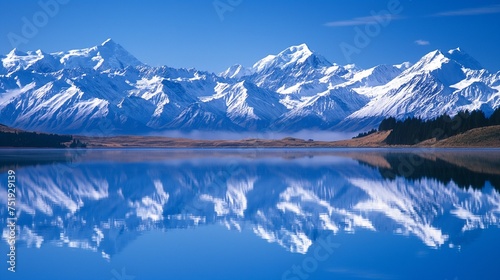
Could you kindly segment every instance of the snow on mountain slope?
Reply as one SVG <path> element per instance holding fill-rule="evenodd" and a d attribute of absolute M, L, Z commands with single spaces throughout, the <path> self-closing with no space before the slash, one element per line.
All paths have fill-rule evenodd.
<path fill-rule="evenodd" d="M 475 70 L 482 70 L 483 68 L 480 63 L 468 54 L 464 52 L 459 48 L 449 50 L 445 55 L 450 59 L 454 60 L 465 68 Z"/>
<path fill-rule="evenodd" d="M 25 53 L 20 51 L 14 48 L 6 57 L 2 59 L 2 65 L 8 72 L 12 72 L 20 70 L 25 70 L 29 69 L 38 72 L 42 73 L 47 72 L 53 72 L 61 69 L 61 64 L 58 59 L 51 55 L 38 50 L 35 52 L 29 52 Z"/>
<path fill-rule="evenodd" d="M 326 91 L 315 96 L 286 113 L 272 125 L 273 127 L 285 130 L 300 130 L 301 128 L 308 127 L 311 129 L 325 129 L 334 125 L 343 120 L 352 113 L 360 109 L 368 102 L 368 98 L 359 94 L 354 91 L 347 88 L 336 88 Z"/>
<path fill-rule="evenodd" d="M 186 93 L 186 91 L 182 85 L 178 82 L 163 78 L 159 76 L 154 76 L 150 78 L 143 78 L 136 83 L 132 90 L 129 91 L 129 98 L 135 96 L 137 100 L 145 100 L 150 104 L 152 112 L 143 115 L 147 118 L 143 121 L 150 127 L 159 129 L 164 128 L 166 124 L 175 118 L 189 105 L 198 102 L 196 98 Z M 134 106 L 129 109 L 133 110 L 137 106 Z"/>
<path fill-rule="evenodd" d="M 52 74 L 42 74 L 30 73 L 31 81 L 25 79 L 25 73 L 21 72 L 9 78 L 16 80 L 20 88 L 6 91 L 2 96 L 6 96 L 0 107 L 0 117 L 4 123 L 16 127 L 21 127 L 29 130 L 78 133 L 83 132 L 90 133 L 96 130 L 105 133 L 129 129 L 137 129 L 142 132 L 149 129 L 137 120 L 123 114 L 118 106 L 124 97 L 124 92 L 131 88 L 122 81 L 114 80 L 111 84 L 107 75 L 92 72 L 75 76 L 73 70 L 61 70 Z"/>
<path fill-rule="evenodd" d="M 225 71 L 219 74 L 219 76 L 226 78 L 237 79 L 253 74 L 253 69 L 248 69 L 238 64 L 239 65 L 234 65 L 229 68 Z"/>
<path fill-rule="evenodd" d="M 173 120 L 166 125 L 163 129 L 177 129 L 183 131 L 189 131 L 195 129 L 208 131 L 212 130 L 219 131 L 225 130 L 226 131 L 242 131 L 242 127 L 235 124 L 225 115 L 209 104 L 202 102 L 198 102 L 190 105 L 186 108 Z"/>
<path fill-rule="evenodd" d="M 120 45 L 116 43 L 111 39 L 108 39 L 100 45 L 91 48 L 66 52 L 62 52 L 54 54 L 64 66 L 66 69 L 81 68 L 91 68 L 95 70 L 100 69 L 123 69 L 129 66 L 133 67 L 141 65 L 143 64 L 129 53 Z"/>
<path fill-rule="evenodd" d="M 343 66 L 331 63 L 322 56 L 310 50 L 306 44 L 290 47 L 275 55 L 270 55 L 255 63 L 250 69 L 236 64 L 219 75 L 194 69 L 178 69 L 167 67 L 150 67 L 139 61 L 113 40 L 109 39 L 99 45 L 89 48 L 49 54 L 40 50 L 24 52 L 15 49 L 0 58 L 0 122 L 23 129 L 62 133 L 120 133 L 135 134 L 147 131 L 170 130 L 209 130 L 263 131 L 272 130 L 293 131 L 307 129 L 363 130 L 377 126 L 379 121 L 387 116 L 432 118 L 443 113 L 453 114 L 460 110 L 482 109 L 487 115 L 500 106 L 500 73 L 491 74 L 469 55 L 459 49 L 442 52 L 438 50 L 428 53 L 415 64 L 381 65 L 362 70 L 353 65 Z"/>
<path fill-rule="evenodd" d="M 302 65 L 306 65 L 312 68 L 328 67 L 333 65 L 323 57 L 319 55 L 313 53 L 306 44 L 302 44 L 297 46 L 293 46 L 284 50 L 277 55 L 270 55 L 254 64 L 252 68 L 256 73 L 262 73 L 275 68 L 283 69 L 300 66 Z"/>
<path fill-rule="evenodd" d="M 311 51 L 305 43 L 300 45 L 288 48 L 276 55 L 270 55 L 254 64 L 252 68 L 253 73 L 248 79 L 257 85 L 264 88 L 284 94 L 301 93 L 304 91 L 309 95 L 321 92 L 327 89 L 329 80 L 328 78 L 325 79 L 325 73 L 329 73 L 333 80 L 337 83 L 343 81 L 338 76 L 339 72 L 344 73 L 343 69 L 329 62 L 322 56 Z M 302 89 L 303 86 L 314 89 L 311 91 Z M 326 80 L 320 83 L 319 79 Z"/>
<path fill-rule="evenodd" d="M 466 78 L 466 75 L 462 68 L 465 66 L 456 61 L 448 57 L 440 51 L 434 51 L 424 56 L 422 59 L 421 59 L 414 65 L 405 71 L 405 74 L 410 75 L 416 73 L 430 73 L 433 77 L 437 79 L 442 83 L 446 85 L 454 84 Z"/>
<path fill-rule="evenodd" d="M 380 65 L 369 69 L 360 71 L 353 74 L 352 78 L 344 85 L 353 88 L 369 88 L 377 86 L 386 84 L 400 74 L 406 69 L 400 66 L 386 65 Z"/>
<path fill-rule="evenodd" d="M 454 114 L 461 110 L 469 110 L 484 109 L 487 113 L 498 107 L 493 97 L 499 91 L 487 85 L 490 75 L 486 70 L 478 70 L 478 63 L 460 50 L 456 49 L 445 53 L 434 51 L 426 55 L 416 63 L 386 84 L 371 88 L 374 98 L 363 108 L 355 112 L 339 125 L 338 128 L 345 128 L 363 129 L 375 127 L 381 118 L 391 116 L 401 119 L 408 117 L 420 117 L 426 119 L 433 118 L 445 113 Z M 453 58 L 460 59 L 457 61 Z"/>
<path fill-rule="evenodd" d="M 49 54 L 39 50 L 35 52 L 22 52 L 14 48 L 6 57 L 2 59 L 2 65 L 10 72 L 23 69 L 24 70 L 30 69 L 37 72 L 44 73 L 57 71 L 63 69 L 74 69 L 78 68 L 89 69 L 123 69 L 130 66 L 133 67 L 143 64 L 124 49 L 124 48 L 110 39 L 108 39 L 100 45 L 85 49 Z"/>
<path fill-rule="evenodd" d="M 285 112 L 286 108 L 280 103 L 279 94 L 258 87 L 248 82 L 243 81 L 235 84 L 228 84 L 224 83 L 218 84 L 215 88 L 215 95 L 204 99 L 205 102 L 219 107 L 221 111 L 226 111 L 226 114 L 232 122 L 244 128 L 248 128 L 252 130 L 264 130 L 269 126 L 271 121 L 275 120 Z"/>
<path fill-rule="evenodd" d="M 21 52 L 15 48 L 5 56 L 2 56 L 2 64 L 4 68 L 5 69 L 10 72 L 22 69 L 25 69 L 30 65 L 40 58 L 38 55 L 33 55 L 32 53 L 28 54 L 29 53 Z"/>

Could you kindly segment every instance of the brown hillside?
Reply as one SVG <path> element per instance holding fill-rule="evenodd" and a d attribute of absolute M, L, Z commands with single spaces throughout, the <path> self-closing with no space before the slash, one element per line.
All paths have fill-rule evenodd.
<path fill-rule="evenodd" d="M 441 140 L 433 144 L 432 147 L 496 147 L 500 147 L 500 125 L 496 125 L 498 126 L 493 126 L 473 129 L 461 134 L 453 136 L 449 138 Z"/>

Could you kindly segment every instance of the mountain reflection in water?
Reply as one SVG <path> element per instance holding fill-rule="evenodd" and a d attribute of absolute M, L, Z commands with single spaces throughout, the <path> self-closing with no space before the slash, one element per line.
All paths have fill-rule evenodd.
<path fill-rule="evenodd" d="M 429 247 L 461 246 L 476 238 L 477 232 L 500 224 L 500 150 L 481 150 L 475 151 L 447 150 L 300 150 L 269 149 L 265 150 L 80 150 L 76 151 L 34 150 L 0 150 L 0 171 L 5 178 L 7 170 L 14 169 L 17 173 L 18 242 L 23 246 L 39 248 L 47 243 L 96 251 L 109 259 L 142 233 L 154 229 L 192 228 L 212 224 L 222 224 L 232 231 L 250 227 L 255 234 L 291 252 L 305 254 L 318 237 L 331 233 L 347 232 L 354 233 L 362 229 L 375 232 L 388 232 L 416 237 Z M 0 196 L 0 222 L 5 223 L 7 190 L 2 186 Z"/>

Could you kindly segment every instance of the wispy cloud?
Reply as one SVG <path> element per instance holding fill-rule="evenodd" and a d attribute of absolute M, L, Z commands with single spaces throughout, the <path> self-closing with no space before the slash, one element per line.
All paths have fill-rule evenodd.
<path fill-rule="evenodd" d="M 419 40 L 421 39 L 417 40 L 416 39 L 415 44 L 422 46 L 425 46 L 430 44 L 430 42 L 425 40 Z"/>
<path fill-rule="evenodd" d="M 492 6 L 487 6 L 481 7 L 471 8 L 456 10 L 447 11 L 439 13 L 433 15 L 431 15 L 435 17 L 452 16 L 469 16 L 478 15 L 491 14 L 495 14 L 500 13 L 500 5 L 490 5 Z"/>
<path fill-rule="evenodd" d="M 338 27 L 355 26 L 371 24 L 376 24 L 384 21 L 388 21 L 400 19 L 404 18 L 398 15 L 388 14 L 387 15 L 379 16 L 374 16 L 358 17 L 351 19 L 336 21 L 328 22 L 324 24 L 325 26 L 330 27 Z"/>
<path fill-rule="evenodd" d="M 357 17 L 350 19 L 327 22 L 323 26 L 332 27 L 337 27 L 356 26 L 363 25 L 380 23 L 381 21 L 394 20 L 398 20 L 408 18 L 399 15 L 393 14 L 385 14 L 387 15 L 375 16 Z M 431 17 L 463 16 L 485 15 L 488 14 L 500 14 L 500 4 L 487 6 L 470 8 L 455 10 L 446 11 L 433 14 L 426 16 Z"/>

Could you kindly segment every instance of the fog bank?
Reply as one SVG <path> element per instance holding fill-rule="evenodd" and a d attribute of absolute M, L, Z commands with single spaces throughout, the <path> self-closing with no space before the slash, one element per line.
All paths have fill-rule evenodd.
<path fill-rule="evenodd" d="M 177 138 L 184 138 L 196 140 L 239 140 L 252 138 L 265 139 L 282 139 L 288 137 L 298 138 L 306 140 L 311 139 L 318 141 L 333 141 L 350 139 L 358 134 L 357 132 L 342 132 L 324 131 L 302 130 L 302 131 L 290 133 L 278 132 L 236 132 L 214 131 L 193 131 L 189 132 L 177 131 L 167 131 L 150 134 L 152 136 L 159 136 Z"/>

